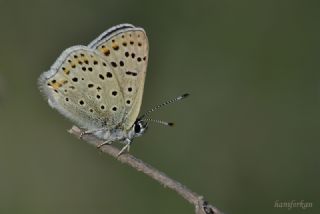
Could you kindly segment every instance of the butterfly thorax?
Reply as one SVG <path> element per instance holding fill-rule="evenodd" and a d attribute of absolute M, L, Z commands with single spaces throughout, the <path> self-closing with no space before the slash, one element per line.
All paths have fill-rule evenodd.
<path fill-rule="evenodd" d="M 121 127 L 117 127 L 111 130 L 106 128 L 98 129 L 91 132 L 92 134 L 98 138 L 107 142 L 111 143 L 115 141 L 126 142 L 124 143 L 130 142 L 136 137 L 143 135 L 146 130 L 148 126 L 148 123 L 142 122 L 144 121 L 137 120 L 129 130 L 125 130 Z"/>

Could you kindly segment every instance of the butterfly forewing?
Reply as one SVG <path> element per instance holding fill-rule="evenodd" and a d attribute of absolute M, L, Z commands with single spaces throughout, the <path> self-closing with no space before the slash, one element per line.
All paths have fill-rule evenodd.
<path fill-rule="evenodd" d="M 83 128 L 92 129 L 107 127 L 111 129 L 119 124 L 123 119 L 125 111 L 124 102 L 116 72 L 99 52 L 84 46 L 76 46 L 66 49 L 52 67 L 50 71 L 44 73 L 39 80 L 42 89 L 49 98 L 50 105 L 66 116 L 71 119 Z"/>
<path fill-rule="evenodd" d="M 138 28 L 131 26 L 120 26 L 118 29 L 104 33 L 91 43 L 88 46 L 99 51 L 112 68 L 118 80 L 124 100 L 125 112 L 123 123 L 123 128 L 127 130 L 133 125 L 139 113 L 142 101 L 143 91 L 148 59 L 148 51 L 149 49 L 147 37 L 145 32 L 142 28 Z"/>

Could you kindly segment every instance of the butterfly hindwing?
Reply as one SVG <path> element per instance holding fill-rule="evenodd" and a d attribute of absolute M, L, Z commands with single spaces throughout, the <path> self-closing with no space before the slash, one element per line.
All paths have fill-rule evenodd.
<path fill-rule="evenodd" d="M 55 108 L 61 113 L 72 120 L 80 126 L 87 129 L 95 129 L 104 127 L 113 128 L 123 121 L 125 111 L 124 102 L 116 72 L 100 53 L 85 46 L 74 46 L 64 51 L 49 71 L 41 75 L 39 82 L 41 88 L 48 97 L 48 101 L 51 106 Z"/>

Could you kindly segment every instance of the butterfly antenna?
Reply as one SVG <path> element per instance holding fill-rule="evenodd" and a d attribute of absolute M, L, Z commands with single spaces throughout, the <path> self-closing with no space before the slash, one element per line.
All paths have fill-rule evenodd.
<path fill-rule="evenodd" d="M 158 110 L 160 108 L 169 104 L 171 104 L 175 102 L 183 99 L 189 96 L 189 94 L 187 93 L 185 94 L 184 94 L 180 96 L 165 102 L 161 104 L 156 106 L 145 113 L 141 116 L 138 118 L 141 120 L 151 113 L 152 112 Z"/>
<path fill-rule="evenodd" d="M 175 123 L 163 121 L 162 120 L 158 120 L 147 118 L 146 119 L 142 119 L 141 121 L 152 122 L 167 126 L 173 126 L 174 124 Z"/>

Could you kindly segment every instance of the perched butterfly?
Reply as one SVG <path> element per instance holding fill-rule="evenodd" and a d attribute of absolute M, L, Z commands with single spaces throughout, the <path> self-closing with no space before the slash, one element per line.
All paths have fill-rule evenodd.
<path fill-rule="evenodd" d="M 123 142 L 125 145 L 119 153 L 120 155 L 126 148 L 128 151 L 133 138 L 140 136 L 145 132 L 148 126 L 148 122 L 154 122 L 170 126 L 173 124 L 163 121 L 150 119 L 145 117 L 150 113 L 163 106 L 181 99 L 189 94 L 185 94 L 155 107 L 138 118 L 139 111 L 141 106 L 147 67 L 149 46 L 147 37 L 145 32 L 142 28 L 136 27 L 130 24 L 122 24 L 113 27 L 104 32 L 87 46 L 74 46 L 66 49 L 51 67 L 49 71 L 45 72 L 40 76 L 39 81 L 40 89 L 48 99 L 48 103 L 66 117 L 70 119 L 82 128 L 86 130 L 82 134 L 92 134 L 105 142 L 99 145 L 100 146 L 117 141 Z"/>

